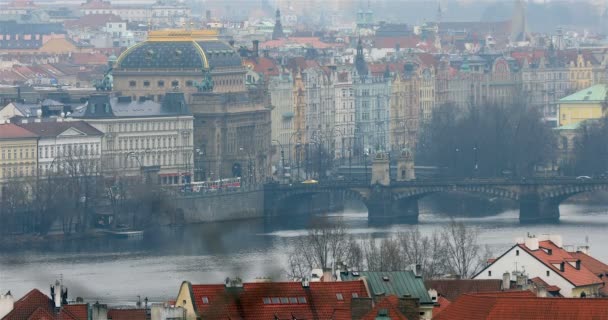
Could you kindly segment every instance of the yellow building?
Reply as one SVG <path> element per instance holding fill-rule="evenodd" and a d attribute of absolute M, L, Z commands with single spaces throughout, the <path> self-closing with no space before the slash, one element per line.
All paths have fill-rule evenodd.
<path fill-rule="evenodd" d="M 558 107 L 558 126 L 568 125 L 590 119 L 597 119 L 606 115 L 606 108 L 608 107 L 607 94 L 608 89 L 607 85 L 599 84 L 587 88 L 559 100 Z"/>
<path fill-rule="evenodd" d="M 16 125 L 9 123 L 0 124 L 0 183 L 4 183 L 12 179 L 32 177 L 36 177 L 37 159 L 37 145 L 38 137 L 33 133 Z"/>
<path fill-rule="evenodd" d="M 581 90 L 590 86 L 604 82 L 606 78 L 605 76 L 607 63 L 606 56 L 605 56 L 599 61 L 591 55 L 586 55 L 579 53 L 575 60 L 570 61 L 568 68 L 569 70 L 570 87 L 576 90 Z"/>

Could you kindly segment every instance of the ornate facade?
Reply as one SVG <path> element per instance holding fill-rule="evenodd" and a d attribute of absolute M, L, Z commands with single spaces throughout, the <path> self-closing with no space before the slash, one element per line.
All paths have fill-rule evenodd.
<path fill-rule="evenodd" d="M 245 82 L 246 70 L 240 56 L 232 46 L 219 40 L 215 31 L 207 30 L 163 30 L 150 32 L 148 40 L 126 50 L 117 60 L 113 68 L 113 90 L 123 96 L 129 96 L 138 100 L 147 100 L 162 101 L 167 92 L 177 91 L 184 92 L 186 100 L 194 116 L 194 139 L 193 143 L 194 163 L 201 179 L 217 179 L 235 176 L 244 176 L 249 184 L 257 184 L 265 180 L 269 172 L 269 151 L 271 143 L 270 109 L 267 97 L 261 93 L 263 88 L 247 88 Z"/>

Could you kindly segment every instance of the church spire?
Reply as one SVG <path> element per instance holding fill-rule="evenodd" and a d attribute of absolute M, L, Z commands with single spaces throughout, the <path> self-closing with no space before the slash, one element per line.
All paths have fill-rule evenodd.
<path fill-rule="evenodd" d="M 276 19 L 273 31 L 272 38 L 274 40 L 280 39 L 285 37 L 282 26 L 280 10 L 278 8 L 275 15 Z"/>

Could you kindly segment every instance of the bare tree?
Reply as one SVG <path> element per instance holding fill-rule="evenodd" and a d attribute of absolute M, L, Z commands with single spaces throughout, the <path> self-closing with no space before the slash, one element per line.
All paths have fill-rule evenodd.
<path fill-rule="evenodd" d="M 466 227 L 462 222 L 451 221 L 451 223 L 443 228 L 441 235 L 445 250 L 446 263 L 447 271 L 462 278 L 469 278 L 473 276 L 483 268 L 485 262 L 484 259 L 485 255 L 482 248 L 478 242 L 478 238 L 479 234 L 478 230 Z"/>
<path fill-rule="evenodd" d="M 342 224 L 338 223 L 332 223 L 326 220 L 322 220 L 314 223 L 308 231 L 306 236 L 297 238 L 293 248 L 289 255 L 289 266 L 290 270 L 287 271 L 289 278 L 298 279 L 310 274 L 311 270 L 317 268 L 325 270 L 334 268 L 336 264 L 351 260 L 355 260 L 353 256 L 359 254 L 357 250 L 353 250 L 353 241 Z"/>

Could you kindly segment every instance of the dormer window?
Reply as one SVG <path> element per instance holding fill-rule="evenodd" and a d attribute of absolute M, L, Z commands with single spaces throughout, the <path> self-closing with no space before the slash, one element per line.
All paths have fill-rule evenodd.
<path fill-rule="evenodd" d="M 205 297 L 202 297 L 202 300 L 203 304 L 209 304 L 209 300 L 207 296 L 203 296 Z"/>

